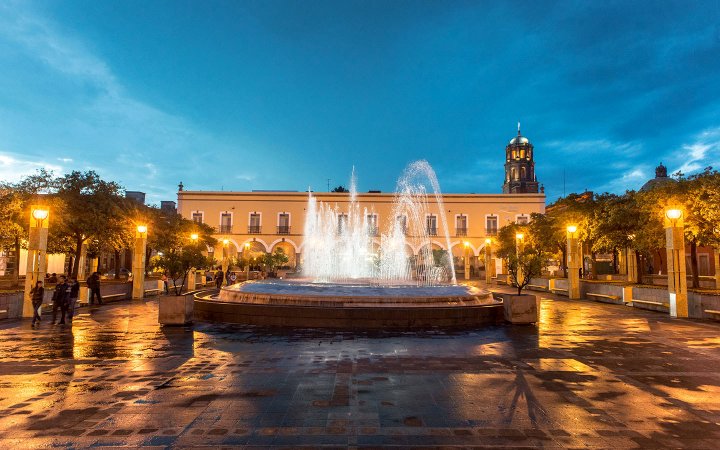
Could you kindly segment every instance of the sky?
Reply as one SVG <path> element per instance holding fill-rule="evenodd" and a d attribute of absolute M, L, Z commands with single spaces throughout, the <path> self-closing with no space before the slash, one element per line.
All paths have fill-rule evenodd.
<path fill-rule="evenodd" d="M 661 161 L 673 172 L 694 173 L 708 166 L 720 168 L 720 0 L 694 1 L 479 1 L 386 0 L 140 1 L 0 1 L 0 181 L 16 181 L 43 166 L 59 175 L 74 170 L 92 170 L 130 190 L 146 191 L 149 203 L 175 199 L 180 180 L 187 190 L 324 190 L 347 182 L 354 166 L 360 190 L 391 191 L 407 163 L 426 158 L 436 171 L 443 193 L 499 193 L 503 187 L 505 146 L 517 132 L 517 122 L 535 147 L 536 172 L 550 203 L 564 194 L 586 190 L 620 192 L 641 187 Z"/>

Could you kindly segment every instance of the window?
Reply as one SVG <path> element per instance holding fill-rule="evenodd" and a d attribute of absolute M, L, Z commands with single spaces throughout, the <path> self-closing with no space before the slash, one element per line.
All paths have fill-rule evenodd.
<path fill-rule="evenodd" d="M 261 215 L 258 213 L 252 212 L 254 213 L 250 213 L 249 219 L 248 234 L 257 234 L 261 233 Z"/>
<path fill-rule="evenodd" d="M 498 218 L 497 216 L 489 215 L 490 216 L 486 216 L 486 235 L 489 236 L 493 236 L 497 235 L 498 229 Z"/>
<path fill-rule="evenodd" d="M 526 167 L 521 167 L 521 179 L 524 180 L 525 180 L 527 176 Z"/>
<path fill-rule="evenodd" d="M 456 236 L 459 237 L 467 236 L 467 216 L 462 214 L 456 216 Z"/>
<path fill-rule="evenodd" d="M 511 180 L 517 180 L 517 172 L 515 167 L 511 168 Z"/>
<path fill-rule="evenodd" d="M 278 225 L 277 234 L 285 235 L 290 234 L 290 213 L 280 213 L 278 216 Z"/>
<path fill-rule="evenodd" d="M 516 223 L 519 224 L 528 224 L 529 220 L 529 217 L 526 215 L 520 215 L 516 216 Z"/>
<path fill-rule="evenodd" d="M 377 236 L 379 232 L 378 227 L 378 218 L 376 214 L 368 214 L 366 218 L 367 222 L 368 235 L 371 236 Z"/>
<path fill-rule="evenodd" d="M 232 213 L 225 212 L 221 214 L 220 221 L 220 233 L 231 233 L 232 231 Z"/>
<path fill-rule="evenodd" d="M 437 216 L 433 215 L 428 215 L 426 219 L 426 230 L 428 235 L 431 236 L 437 236 Z"/>
<path fill-rule="evenodd" d="M 338 234 L 342 234 L 343 233 L 347 230 L 348 222 L 348 215 L 346 214 L 339 214 L 338 217 Z"/>
<path fill-rule="evenodd" d="M 201 211 L 193 211 L 192 214 L 192 221 L 198 223 L 203 223 L 204 221 L 204 213 Z"/>
<path fill-rule="evenodd" d="M 401 231 L 402 233 L 406 235 L 407 233 L 407 216 L 403 215 L 398 215 L 396 218 L 396 222 L 397 226 Z"/>

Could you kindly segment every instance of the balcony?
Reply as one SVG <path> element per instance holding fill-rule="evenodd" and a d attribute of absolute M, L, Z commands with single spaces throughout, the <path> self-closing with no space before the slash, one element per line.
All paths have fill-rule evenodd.
<path fill-rule="evenodd" d="M 248 228 L 248 234 L 261 234 L 261 226 L 259 225 L 249 225 Z"/>
<path fill-rule="evenodd" d="M 232 233 L 232 225 L 220 225 L 219 230 L 219 232 L 224 234 L 227 233 Z"/>
<path fill-rule="evenodd" d="M 428 237 L 429 236 L 437 236 L 437 228 L 435 227 L 429 227 L 426 229 Z"/>
<path fill-rule="evenodd" d="M 459 227 L 454 231 L 456 231 L 455 236 L 458 237 L 466 237 L 467 235 L 467 228 L 465 227 Z"/>
<path fill-rule="evenodd" d="M 497 236 L 498 232 L 498 229 L 496 228 L 486 228 L 486 236 Z"/>
<path fill-rule="evenodd" d="M 277 233 L 275 234 L 282 235 L 289 235 L 291 227 L 287 225 L 283 225 L 281 226 L 277 226 Z"/>

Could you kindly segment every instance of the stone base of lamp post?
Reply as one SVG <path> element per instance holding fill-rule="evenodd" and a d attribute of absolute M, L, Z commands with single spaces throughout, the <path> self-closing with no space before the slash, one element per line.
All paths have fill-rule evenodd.
<path fill-rule="evenodd" d="M 502 294 L 504 310 L 504 316 L 506 321 L 515 324 L 528 324 L 539 322 L 540 299 L 534 295 L 528 294 Z"/>

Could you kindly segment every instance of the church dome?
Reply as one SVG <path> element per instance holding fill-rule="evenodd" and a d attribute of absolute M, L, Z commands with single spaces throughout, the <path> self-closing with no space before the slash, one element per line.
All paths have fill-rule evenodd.
<path fill-rule="evenodd" d="M 656 167 L 655 172 L 656 175 L 655 178 L 648 180 L 640 189 L 641 192 L 646 192 L 651 190 L 658 186 L 671 182 L 670 183 L 677 181 L 667 176 L 667 169 L 661 162 L 660 165 Z"/>
<path fill-rule="evenodd" d="M 528 138 L 524 137 L 525 136 L 518 135 L 510 140 L 509 145 L 529 144 L 529 142 Z"/>

